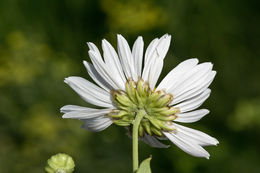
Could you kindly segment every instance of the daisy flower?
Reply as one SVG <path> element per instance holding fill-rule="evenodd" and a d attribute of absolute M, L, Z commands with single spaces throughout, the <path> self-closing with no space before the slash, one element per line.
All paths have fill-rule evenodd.
<path fill-rule="evenodd" d="M 136 131 L 137 138 L 154 147 L 164 148 L 169 147 L 159 141 L 167 139 L 192 156 L 209 158 L 209 154 L 202 146 L 217 145 L 218 141 L 214 138 L 202 132 L 184 126 L 177 123 L 192 123 L 197 121 L 210 112 L 206 109 L 198 109 L 209 96 L 211 91 L 209 87 L 217 72 L 212 70 L 213 64 L 208 62 L 199 64 L 197 59 L 189 59 L 181 63 L 171 70 L 155 88 L 157 82 L 163 67 L 163 62 L 170 45 L 171 36 L 167 34 L 160 38 L 156 38 L 150 43 L 145 52 L 143 59 L 144 45 L 142 37 L 138 37 L 131 50 L 125 38 L 121 35 L 117 35 L 117 52 L 107 40 L 102 40 L 103 57 L 96 46 L 92 43 L 88 43 L 89 51 L 89 55 L 92 63 L 85 61 L 83 62 L 89 75 L 96 84 L 80 77 L 69 77 L 64 80 L 85 101 L 100 108 L 96 109 L 92 108 L 73 105 L 67 105 L 61 108 L 61 112 L 64 113 L 63 118 L 81 119 L 84 123 L 83 127 L 91 131 L 101 131 L 113 124 L 126 127 L 131 134 Z M 136 128 L 134 122 L 138 122 Z"/>

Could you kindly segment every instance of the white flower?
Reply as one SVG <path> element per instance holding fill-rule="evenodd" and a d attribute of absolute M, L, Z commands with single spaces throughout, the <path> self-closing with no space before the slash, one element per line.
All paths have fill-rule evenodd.
<path fill-rule="evenodd" d="M 214 138 L 202 132 L 177 124 L 176 122 L 187 123 L 196 122 L 210 112 L 206 109 L 198 109 L 209 96 L 211 91 L 208 87 L 214 79 L 216 72 L 212 70 L 213 65 L 209 62 L 198 64 L 198 59 L 189 59 L 181 63 L 171 71 L 167 75 L 155 89 L 155 87 L 163 67 L 163 62 L 170 45 L 171 36 L 167 34 L 158 39 L 158 37 L 152 41 L 146 50 L 143 63 L 143 53 L 144 45 L 142 37 L 138 37 L 133 46 L 132 52 L 127 42 L 120 34 L 117 39 L 118 54 L 108 41 L 102 39 L 103 59 L 97 47 L 92 43 L 88 43 L 89 49 L 89 53 L 92 63 L 84 61 L 87 72 L 96 84 L 80 77 L 69 77 L 65 79 L 66 83 L 82 97 L 86 102 L 102 108 L 98 109 L 84 107 L 71 105 L 67 105 L 61 108 L 61 112 L 64 113 L 63 118 L 70 118 L 79 119 L 85 122 L 83 127 L 91 131 L 100 131 L 105 129 L 112 124 L 128 127 L 130 132 L 135 116 L 138 111 L 144 111 L 146 114 L 142 120 L 139 129 L 139 133 L 140 139 L 154 147 L 158 147 L 163 148 L 167 146 L 158 141 L 168 139 L 184 151 L 194 156 L 209 158 L 209 153 L 201 146 L 217 145 L 218 141 Z"/>

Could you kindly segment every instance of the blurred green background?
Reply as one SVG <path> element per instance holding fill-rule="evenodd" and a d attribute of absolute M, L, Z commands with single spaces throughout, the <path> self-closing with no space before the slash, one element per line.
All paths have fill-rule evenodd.
<path fill-rule="evenodd" d="M 191 57 L 197 57 L 201 62 L 210 61 L 214 63 L 214 68 L 218 73 L 211 87 L 212 91 L 211 97 L 206 101 L 203 107 L 210 109 L 211 113 L 197 123 L 187 125 L 201 130 L 217 138 L 220 142 L 219 147 L 206 147 L 211 155 L 210 160 L 195 158 L 183 152 L 174 145 L 167 149 L 155 149 L 140 143 L 140 159 L 144 159 L 153 154 L 152 169 L 154 173 L 185 173 L 192 172 L 197 173 L 212 172 L 242 173 L 246 172 L 255 173 L 260 172 L 260 63 L 260 3 L 256 0 L 165 0 L 159 1 L 153 0 L 133 1 L 117 0 L 18 0 L 0 0 L 0 173 L 28 173 L 43 172 L 46 161 L 51 155 L 61 152 L 65 152 L 73 157 L 76 163 L 76 173 L 112 173 L 131 172 L 131 141 L 125 134 L 125 130 L 120 127 L 112 126 L 100 133 L 89 132 L 80 128 L 81 122 L 76 120 L 63 120 L 59 111 L 60 107 L 67 104 L 76 104 L 88 107 L 73 90 L 63 83 L 64 78 L 73 75 L 81 76 L 90 79 L 81 61 L 88 60 L 86 41 L 94 42 L 100 47 L 101 39 L 105 38 L 116 47 L 116 34 L 121 33 L 132 45 L 137 36 L 143 35 L 146 47 L 153 38 L 168 33 L 172 35 L 172 44 L 165 60 L 165 66 L 161 78 L 180 62 Z"/>

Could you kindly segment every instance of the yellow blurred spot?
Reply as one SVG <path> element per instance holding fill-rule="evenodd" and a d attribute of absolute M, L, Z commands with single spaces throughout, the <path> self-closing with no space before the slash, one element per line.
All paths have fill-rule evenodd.
<path fill-rule="evenodd" d="M 108 17 L 108 24 L 111 29 L 111 30 L 116 31 L 116 30 L 122 32 L 134 33 L 151 29 L 155 28 L 164 24 L 166 20 L 166 15 L 161 8 L 156 5 L 152 4 L 152 2 L 146 0 L 142 1 L 131 1 L 111 0 L 103 0 L 101 3 L 103 10 L 107 13 Z"/>
<path fill-rule="evenodd" d="M 54 115 L 52 115 L 48 112 L 48 108 L 43 105 L 39 104 L 40 105 L 35 105 L 29 110 L 29 114 L 27 118 L 23 120 L 21 127 L 21 131 L 28 137 L 34 139 L 51 140 L 56 138 L 59 130 L 59 124 L 57 119 L 58 117 Z"/>
<path fill-rule="evenodd" d="M 260 127 L 260 99 L 252 99 L 250 100 L 242 100 L 238 102 L 232 115 L 228 117 L 228 124 L 232 129 L 237 130 L 241 130 L 245 129 L 250 128 Z"/>

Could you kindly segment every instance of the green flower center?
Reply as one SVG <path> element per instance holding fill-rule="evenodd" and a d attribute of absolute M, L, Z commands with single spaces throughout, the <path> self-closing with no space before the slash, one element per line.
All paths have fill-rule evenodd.
<path fill-rule="evenodd" d="M 169 106 L 173 99 L 173 96 L 162 91 L 151 91 L 149 87 L 148 83 L 144 82 L 140 77 L 137 82 L 136 82 L 131 79 L 127 80 L 125 87 L 125 91 L 119 90 L 115 90 L 111 91 L 113 101 L 117 108 L 111 111 L 108 116 L 112 118 L 115 124 L 121 126 L 131 126 L 134 121 L 136 116 L 138 112 L 142 111 L 146 112 L 140 124 L 139 129 L 139 136 L 144 136 L 145 132 L 150 135 L 158 136 L 162 136 L 162 131 L 170 131 L 175 130 L 169 125 L 172 125 L 172 120 L 177 119 L 176 113 L 180 112 L 178 108 L 174 108 Z"/>

